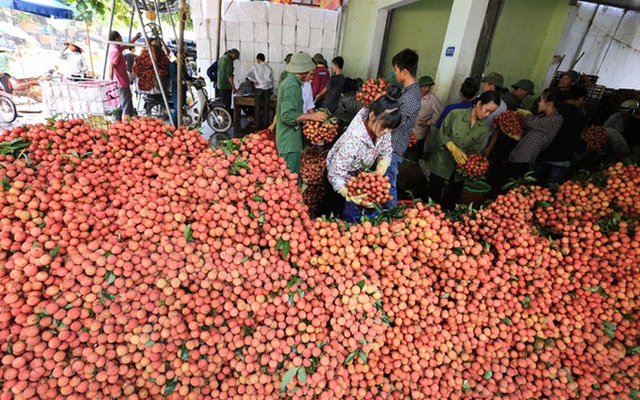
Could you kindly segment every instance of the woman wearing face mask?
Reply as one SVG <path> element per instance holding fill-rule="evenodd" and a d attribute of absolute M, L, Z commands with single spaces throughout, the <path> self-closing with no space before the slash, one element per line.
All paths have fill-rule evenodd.
<path fill-rule="evenodd" d="M 440 129 L 436 149 L 427 162 L 429 169 L 431 173 L 426 193 L 432 200 L 442 205 L 446 209 L 453 209 L 460 198 L 464 185 L 464 178 L 456 172 L 457 165 L 466 163 L 468 153 L 478 153 L 491 128 L 485 120 L 500 105 L 501 99 L 496 91 L 487 91 L 477 98 L 476 103 L 469 109 L 459 109 L 451 111 L 444 120 Z M 446 200 L 442 202 L 441 193 L 448 180 L 448 192 Z"/>
<path fill-rule="evenodd" d="M 359 207 L 366 195 L 352 197 L 348 195 L 346 185 L 350 178 L 358 173 L 363 167 L 370 168 L 375 164 L 377 172 L 384 175 L 391 161 L 392 151 L 390 132 L 399 126 L 402 118 L 398 106 L 398 101 L 401 91 L 397 86 L 389 86 L 385 95 L 381 96 L 368 107 L 363 108 L 354 118 L 343 135 L 339 138 L 327 156 L 327 179 L 330 186 L 328 201 L 333 210 L 343 210 L 343 219 L 349 222 L 355 222 L 361 211 Z M 336 197 L 335 193 L 341 195 Z M 343 203 L 345 207 L 340 207 Z"/>
<path fill-rule="evenodd" d="M 528 115 L 524 117 L 524 128 L 522 137 L 509 155 L 509 174 L 511 179 L 519 179 L 529 171 L 533 169 L 535 161 L 540 153 L 551 143 L 559 131 L 563 122 L 563 117 L 559 114 L 557 106 L 561 103 L 561 93 L 557 88 L 546 89 L 541 95 L 538 105 L 538 113 L 535 115 Z"/>

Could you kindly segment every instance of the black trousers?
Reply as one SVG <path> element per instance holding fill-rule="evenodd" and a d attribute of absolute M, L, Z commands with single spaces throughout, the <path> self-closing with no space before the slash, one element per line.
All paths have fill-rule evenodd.
<path fill-rule="evenodd" d="M 446 184 L 446 179 L 432 173 L 429 179 L 429 183 L 427 187 L 426 195 L 434 201 L 442 206 L 446 210 L 452 210 L 459 201 L 464 187 L 464 180 L 457 182 L 454 180 L 455 172 L 454 172 L 449 179 L 449 183 L 446 197 L 443 202 L 442 195 L 442 191 Z"/>
<path fill-rule="evenodd" d="M 321 210 L 321 214 L 328 216 L 332 214 L 335 216 L 341 216 L 345 205 L 345 198 L 341 195 L 337 193 L 330 183 L 328 179 L 328 175 L 326 169 L 323 175 L 322 185 L 324 186 L 324 202 L 323 206 Z"/>
<path fill-rule="evenodd" d="M 256 130 L 262 130 L 267 128 L 270 124 L 269 118 L 270 116 L 270 111 L 269 107 L 270 103 L 270 98 L 272 93 L 272 89 L 265 90 L 259 89 L 255 89 L 254 95 L 255 97 L 255 101 L 254 114 L 255 120 L 254 122 Z"/>
<path fill-rule="evenodd" d="M 233 89 L 219 89 L 220 93 L 221 100 L 227 110 L 231 113 L 232 90 Z"/>

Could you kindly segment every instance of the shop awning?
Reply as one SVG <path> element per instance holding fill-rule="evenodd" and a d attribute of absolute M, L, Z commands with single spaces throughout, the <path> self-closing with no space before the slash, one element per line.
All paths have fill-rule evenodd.
<path fill-rule="evenodd" d="M 0 0 L 0 7 L 3 7 L 47 17 L 52 17 L 62 19 L 73 19 L 73 9 L 70 7 L 55 0 Z"/>

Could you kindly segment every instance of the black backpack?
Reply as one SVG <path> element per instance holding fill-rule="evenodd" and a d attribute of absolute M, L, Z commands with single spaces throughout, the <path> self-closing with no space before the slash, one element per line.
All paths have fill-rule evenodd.
<path fill-rule="evenodd" d="M 217 84 L 218 61 L 217 60 L 211 64 L 208 68 L 206 72 L 206 73 L 209 78 L 214 84 L 214 85 Z"/>

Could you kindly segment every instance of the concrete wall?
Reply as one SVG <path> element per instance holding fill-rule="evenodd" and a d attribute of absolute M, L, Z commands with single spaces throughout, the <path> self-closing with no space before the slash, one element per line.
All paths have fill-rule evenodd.
<path fill-rule="evenodd" d="M 450 104 L 459 101 L 460 85 L 470 73 L 483 25 L 489 0 L 455 0 L 453 4 L 442 51 L 445 55 L 441 57 L 436 76 L 436 84 L 433 90 L 443 104 Z M 447 56 L 445 50 L 449 47 L 454 47 L 454 55 Z"/>
<path fill-rule="evenodd" d="M 563 30 L 570 8 L 567 0 L 507 0 L 497 26 L 487 66 L 485 72 L 499 72 L 505 77 L 505 85 L 509 86 L 520 79 L 527 78 L 534 81 L 538 93 L 546 75 L 547 70 L 553 59 L 554 52 Z"/>
<path fill-rule="evenodd" d="M 393 22 L 390 33 L 384 71 L 385 75 L 393 71 L 391 60 L 396 53 L 406 48 L 410 48 L 417 51 L 420 57 L 418 68 L 418 76 L 427 75 L 435 76 L 439 64 L 453 0 L 420 0 L 418 2 L 395 9 Z"/>
<path fill-rule="evenodd" d="M 343 13 L 346 10 L 341 46 L 339 50 L 341 54 L 345 59 L 344 75 L 355 78 L 360 77 L 364 79 L 369 78 L 368 74 L 371 55 L 373 38 L 375 33 L 375 27 L 378 14 L 378 6 L 376 0 L 351 0 L 343 8 Z"/>
<path fill-rule="evenodd" d="M 346 61 L 345 73 L 349 76 L 368 78 L 377 72 L 376 52 L 379 52 L 387 9 L 395 7 L 395 15 L 390 34 L 388 50 L 385 59 L 385 73 L 391 72 L 390 60 L 397 51 L 408 47 L 417 50 L 421 57 L 418 74 L 431 74 L 438 82 L 437 71 L 444 58 L 444 47 L 452 44 L 445 43 L 447 29 L 464 30 L 468 23 L 481 23 L 484 16 L 479 12 L 459 22 L 448 20 L 455 0 L 421 0 L 411 3 L 388 0 L 352 0 L 347 3 L 341 52 Z M 542 85 L 571 9 L 567 0 L 507 0 L 497 26 L 487 67 L 484 72 L 496 71 L 503 74 L 507 85 L 511 85 L 521 78 L 532 78 L 538 90 Z M 456 52 L 475 46 L 466 42 L 464 48 L 457 47 Z M 466 2 L 464 7 L 474 7 Z M 466 66 L 456 65 L 457 70 Z M 442 92 L 444 98 L 451 97 Z"/>

